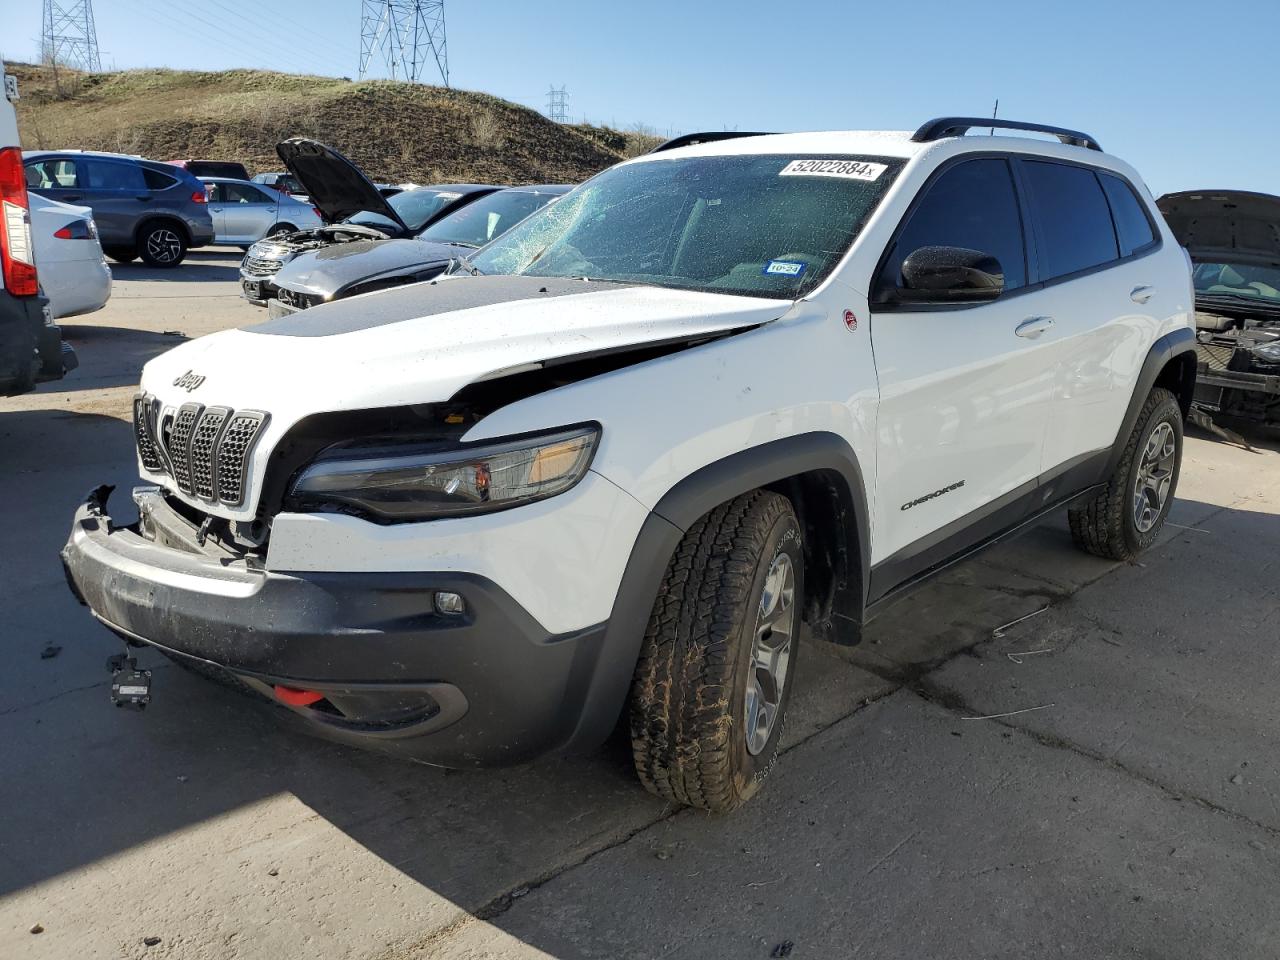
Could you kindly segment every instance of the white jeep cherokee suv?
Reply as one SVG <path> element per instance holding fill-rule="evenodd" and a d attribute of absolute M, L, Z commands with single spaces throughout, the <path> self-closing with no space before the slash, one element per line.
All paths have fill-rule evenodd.
<path fill-rule="evenodd" d="M 507 762 L 600 743 L 627 710 L 637 769 L 645 787 L 675 802 L 727 811 L 753 795 L 775 757 L 795 671 L 801 620 L 815 635 L 851 645 L 871 616 L 947 565 L 1065 505 L 1077 544 L 1103 557 L 1130 558 L 1155 540 L 1174 495 L 1195 368 L 1189 265 L 1134 171 L 1081 133 L 1007 121 L 996 125 L 1058 138 L 963 136 L 992 122 L 949 117 L 908 133 L 707 134 L 685 137 L 603 172 L 435 281 L 368 295 L 189 342 L 146 364 L 136 408 L 139 520 L 113 523 L 102 487 L 79 509 L 63 556 L 76 594 L 116 634 L 278 700 L 321 734 L 454 767 Z"/>

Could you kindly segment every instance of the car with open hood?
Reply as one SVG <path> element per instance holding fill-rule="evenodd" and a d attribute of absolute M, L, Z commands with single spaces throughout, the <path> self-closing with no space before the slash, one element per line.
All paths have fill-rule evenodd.
<path fill-rule="evenodd" d="M 865 622 L 954 561 L 1063 509 L 1078 547 L 1117 561 L 1136 557 L 1159 537 L 1176 489 L 1195 366 L 1189 264 L 1134 170 L 1079 131 L 986 118 L 940 118 L 912 132 L 688 135 L 606 170 L 526 219 L 436 280 L 352 298 L 188 342 L 148 362 L 134 406 L 138 520 L 112 514 L 105 485 L 77 507 L 63 557 L 72 589 L 100 621 L 131 645 L 116 662 L 116 702 L 141 705 L 153 694 L 138 646 L 265 696 L 316 734 L 441 765 L 467 767 L 595 748 L 625 720 L 640 782 L 669 802 L 726 812 L 750 798 L 774 768 L 800 656 L 802 623 L 819 639 L 856 644 Z M 1054 137 L 964 135 L 993 127 Z"/>
<path fill-rule="evenodd" d="M 300 255 L 284 266 L 275 277 L 276 297 L 268 301 L 269 316 L 279 316 L 351 296 L 428 280 L 440 275 L 458 256 L 466 256 L 505 233 L 519 222 L 572 189 L 570 185 L 540 185 L 501 189 L 441 217 L 411 240 L 364 240 L 332 246 Z"/>
<path fill-rule="evenodd" d="M 355 164 L 327 145 L 305 138 L 293 138 L 278 143 L 276 152 L 307 195 L 308 201 L 325 221 L 322 226 L 273 236 L 251 246 L 241 264 L 240 273 L 243 297 L 261 306 L 276 294 L 275 277 L 284 264 L 303 253 L 352 242 L 413 237 L 444 215 L 500 188 L 482 184 L 445 184 L 408 189 L 387 197 Z"/>
<path fill-rule="evenodd" d="M 1280 425 L 1280 197 L 1255 192 L 1220 190 L 1200 190 L 1166 194 L 1157 203 L 1178 241 L 1187 249 L 1193 264 L 1199 365 L 1196 395 L 1196 404 L 1212 412 Z"/>

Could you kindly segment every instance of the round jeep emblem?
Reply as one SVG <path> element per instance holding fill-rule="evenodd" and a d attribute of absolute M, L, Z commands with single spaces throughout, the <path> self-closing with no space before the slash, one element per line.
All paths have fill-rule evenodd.
<path fill-rule="evenodd" d="M 846 309 L 843 315 L 844 322 L 848 330 L 852 332 L 857 330 L 858 320 L 852 310 Z"/>

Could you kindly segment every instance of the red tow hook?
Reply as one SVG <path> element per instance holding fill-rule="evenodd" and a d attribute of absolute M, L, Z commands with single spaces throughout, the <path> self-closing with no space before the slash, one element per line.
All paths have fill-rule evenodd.
<path fill-rule="evenodd" d="M 281 702 L 291 706 L 300 707 L 309 706 L 323 699 L 326 695 L 316 691 L 304 690 L 281 685 L 274 685 L 274 694 Z"/>

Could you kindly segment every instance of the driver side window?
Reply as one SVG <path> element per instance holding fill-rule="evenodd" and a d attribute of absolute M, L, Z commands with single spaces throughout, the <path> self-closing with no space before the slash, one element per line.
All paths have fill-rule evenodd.
<path fill-rule="evenodd" d="M 1005 292 L 1026 286 L 1027 270 L 1021 216 L 1008 162 L 1000 158 L 980 158 L 962 162 L 948 169 L 926 188 L 926 193 L 901 229 L 886 261 L 879 282 L 880 289 L 892 289 L 903 284 L 901 268 L 904 259 L 919 248 L 927 246 L 957 247 L 979 251 L 998 258 L 1003 272 Z"/>

